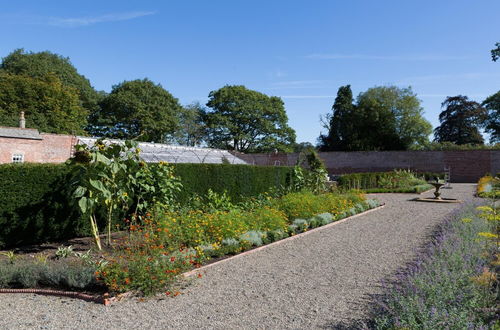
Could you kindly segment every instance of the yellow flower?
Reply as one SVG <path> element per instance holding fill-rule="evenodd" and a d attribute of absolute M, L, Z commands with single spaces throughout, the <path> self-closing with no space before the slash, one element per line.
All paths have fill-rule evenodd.
<path fill-rule="evenodd" d="M 470 218 L 464 218 L 463 217 L 462 222 L 467 223 L 473 222 L 472 221 L 472 219 Z"/>
<path fill-rule="evenodd" d="M 478 233 L 478 235 L 483 237 L 490 238 L 498 238 L 498 235 L 496 234 L 494 234 L 490 232 L 482 232 Z"/>

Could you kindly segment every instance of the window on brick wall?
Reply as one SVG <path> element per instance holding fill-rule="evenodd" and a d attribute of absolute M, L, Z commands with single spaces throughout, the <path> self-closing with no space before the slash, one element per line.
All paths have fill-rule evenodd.
<path fill-rule="evenodd" d="M 24 155 L 22 154 L 13 154 L 12 157 L 12 163 L 23 163 L 24 161 Z"/>

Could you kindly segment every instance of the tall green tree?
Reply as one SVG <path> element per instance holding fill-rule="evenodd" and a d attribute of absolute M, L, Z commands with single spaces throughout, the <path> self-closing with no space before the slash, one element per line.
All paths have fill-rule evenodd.
<path fill-rule="evenodd" d="M 48 74 L 52 74 L 59 78 L 63 85 L 77 90 L 82 105 L 89 113 L 96 110 L 98 102 L 102 98 L 102 93 L 97 92 L 91 85 L 89 81 L 86 77 L 79 73 L 67 57 L 52 53 L 48 51 L 38 52 L 27 52 L 23 49 L 16 49 L 2 60 L 0 67 L 0 71 L 10 74 L 28 76 L 34 78 L 43 78 Z"/>
<path fill-rule="evenodd" d="M 57 76 L 49 74 L 40 78 L 33 78 L 28 76 L 0 73 L 0 125 L 17 127 L 19 124 L 19 112 L 24 110 L 26 119 L 26 128 L 36 128 L 43 132 L 65 134 L 83 134 L 87 121 L 88 111 L 82 107 L 77 90 L 70 87 L 64 86 Z"/>
<path fill-rule="evenodd" d="M 192 146 L 192 147 L 201 145 L 205 139 L 206 135 L 206 127 L 203 120 L 206 110 L 199 102 L 195 102 L 182 108 L 178 115 L 179 123 L 179 128 L 168 139 L 183 146 Z"/>
<path fill-rule="evenodd" d="M 355 108 L 353 104 L 354 101 L 350 85 L 348 85 L 339 87 L 335 101 L 332 107 L 333 114 L 327 115 L 324 126 L 328 131 L 327 135 L 320 135 L 319 142 L 319 147 L 321 151 L 335 151 L 349 150 L 354 147 L 353 145 L 355 140 L 357 140 L 355 128 Z"/>
<path fill-rule="evenodd" d="M 485 131 L 490 134 L 490 143 L 500 143 L 500 90 L 498 92 L 492 95 L 487 98 L 482 102 L 482 106 L 488 111 L 488 116 L 485 122 Z"/>
<path fill-rule="evenodd" d="M 160 85 L 155 83 L 148 79 L 125 81 L 113 87 L 111 93 L 105 97 L 101 104 L 101 109 L 90 117 L 89 131 L 94 135 L 115 138 L 164 143 L 168 141 L 168 137 L 174 133 L 178 126 L 178 115 L 183 110 L 177 99 Z"/>
<path fill-rule="evenodd" d="M 469 100 L 467 96 L 457 95 L 459 96 L 447 97 L 442 104 L 443 111 L 440 113 L 439 118 L 441 125 L 434 130 L 435 141 L 440 142 L 452 142 L 458 145 L 469 144 L 484 144 L 484 140 L 479 130 L 487 118 L 487 110 L 475 101 Z"/>
<path fill-rule="evenodd" d="M 363 134 L 364 140 L 368 140 L 366 144 L 381 150 L 406 150 L 412 146 L 417 145 L 422 145 L 429 142 L 428 138 L 432 131 L 432 126 L 423 116 L 423 109 L 417 96 L 410 87 L 406 88 L 399 88 L 395 86 L 381 86 L 369 89 L 358 96 L 357 103 L 361 117 L 361 122 L 365 127 L 364 132 L 370 132 L 370 134 Z"/>
<path fill-rule="evenodd" d="M 247 89 L 243 86 L 232 86 L 228 85 L 210 93 L 207 105 L 210 109 L 205 116 L 205 121 L 207 125 L 208 143 L 211 147 L 214 147 L 245 152 L 266 152 L 275 150 L 288 152 L 292 151 L 292 147 L 295 142 L 295 131 L 288 126 L 288 118 L 285 111 L 283 102 L 280 97 L 268 96 L 259 92 Z"/>
<path fill-rule="evenodd" d="M 364 92 L 359 94 L 354 105 L 350 86 L 342 86 L 339 90 L 333 108 L 333 114 L 330 119 L 328 136 L 320 136 L 320 146 L 322 150 L 362 151 L 369 150 L 406 150 L 414 146 L 428 143 L 428 137 L 432 132 L 432 125 L 423 118 L 423 110 L 417 97 L 411 88 L 399 88 L 395 86 L 383 86 L 371 88 Z"/>
<path fill-rule="evenodd" d="M 500 42 L 497 42 L 495 45 L 496 48 L 492 49 L 491 52 L 492 60 L 496 62 L 500 57 Z"/>

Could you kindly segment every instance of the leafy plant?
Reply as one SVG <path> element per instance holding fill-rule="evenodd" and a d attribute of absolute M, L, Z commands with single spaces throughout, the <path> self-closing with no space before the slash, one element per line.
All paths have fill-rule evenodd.
<path fill-rule="evenodd" d="M 58 247 L 57 251 L 55 253 L 56 258 L 59 259 L 66 258 L 73 254 L 73 248 L 71 245 L 67 246 L 68 247 L 62 246 Z"/>
<path fill-rule="evenodd" d="M 0 253 L 8 258 L 9 263 L 13 264 L 14 262 L 18 257 L 15 253 L 14 251 L 5 251 L 7 252 L 2 252 Z"/>

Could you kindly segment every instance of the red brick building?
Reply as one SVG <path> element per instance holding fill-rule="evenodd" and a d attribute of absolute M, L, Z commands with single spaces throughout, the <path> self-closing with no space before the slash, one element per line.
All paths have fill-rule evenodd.
<path fill-rule="evenodd" d="M 73 148 L 77 141 L 77 137 L 70 135 L 53 134 L 39 133 L 37 129 L 5 127 L 0 127 L 0 163 L 30 162 L 43 163 L 60 163 L 65 161 L 70 158 L 73 152 Z"/>

